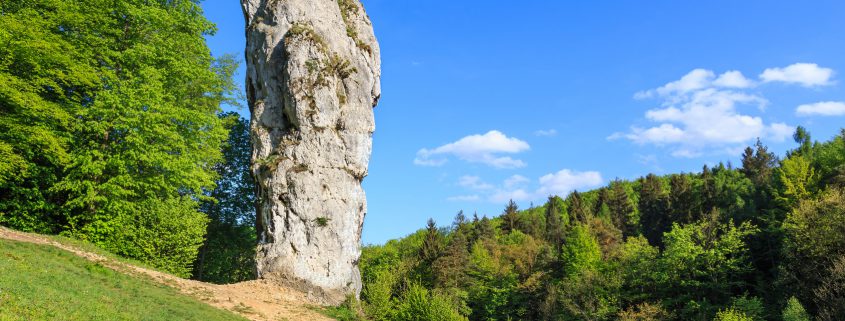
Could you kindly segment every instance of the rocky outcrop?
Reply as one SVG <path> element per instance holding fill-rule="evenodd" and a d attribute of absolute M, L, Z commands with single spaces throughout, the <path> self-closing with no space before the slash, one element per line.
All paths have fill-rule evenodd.
<path fill-rule="evenodd" d="M 380 96 L 380 66 L 379 49 L 368 17 L 358 0 L 242 0 L 246 23 L 247 96 L 252 117 L 251 126 L 254 151 L 252 169 L 257 185 L 257 227 L 259 235 L 257 269 L 259 278 L 274 280 L 310 292 L 325 303 L 339 303 L 348 295 L 358 295 L 362 285 L 357 263 L 360 255 L 360 237 L 366 209 L 366 198 L 360 183 L 367 174 L 374 123 L 373 109 Z"/>

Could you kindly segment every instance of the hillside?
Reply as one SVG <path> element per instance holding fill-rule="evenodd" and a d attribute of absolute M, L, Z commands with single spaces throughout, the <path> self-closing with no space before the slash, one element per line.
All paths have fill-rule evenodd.
<path fill-rule="evenodd" d="M 779 158 L 760 142 L 744 151 L 741 166 L 718 164 L 695 173 L 649 174 L 634 180 L 617 179 L 598 189 L 550 197 L 544 205 L 522 210 L 512 201 L 492 216 L 459 212 L 451 224 L 443 226 L 430 219 L 426 228 L 403 238 L 363 248 L 361 263 L 365 285 L 361 296 L 368 316 L 374 320 L 708 320 L 838 321 L 845 315 L 845 197 L 845 132 L 825 142 L 813 142 L 804 128 L 799 127 L 794 137 L 799 146 Z"/>
<path fill-rule="evenodd" d="M 61 238 L 19 232 L 0 227 L 0 320 L 260 320 L 332 320 L 322 315 L 309 305 L 305 294 L 259 281 L 252 281 L 226 285 L 217 285 L 185 279 L 133 264 L 80 242 Z"/>

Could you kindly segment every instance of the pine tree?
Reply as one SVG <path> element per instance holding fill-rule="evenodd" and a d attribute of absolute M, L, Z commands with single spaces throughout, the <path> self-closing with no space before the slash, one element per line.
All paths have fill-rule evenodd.
<path fill-rule="evenodd" d="M 463 270 L 468 266 L 468 243 L 467 238 L 463 230 L 456 230 L 453 234 L 451 240 L 440 256 L 432 262 L 432 269 L 434 273 L 435 286 L 441 288 L 460 287 L 466 284 L 467 277 Z"/>
<path fill-rule="evenodd" d="M 587 208 L 579 192 L 575 190 L 567 197 L 568 205 L 568 211 L 570 214 L 571 225 L 578 223 L 586 224 L 592 215 Z"/>
<path fill-rule="evenodd" d="M 696 212 L 696 204 L 693 193 L 692 185 L 688 176 L 684 173 L 670 176 L 670 188 L 668 201 L 668 205 L 672 221 L 681 224 L 687 224 L 698 220 L 700 216 Z"/>
<path fill-rule="evenodd" d="M 442 236 L 436 225 L 436 222 L 430 217 L 427 222 L 426 231 L 425 237 L 420 251 L 420 257 L 422 261 L 430 263 L 440 255 L 441 247 L 441 242 Z"/>
<path fill-rule="evenodd" d="M 624 236 L 629 236 L 637 234 L 637 225 L 638 221 L 634 214 L 634 208 L 632 203 L 623 184 L 620 180 L 616 180 L 610 184 L 611 186 L 608 197 L 607 203 L 611 216 L 612 222 L 618 229 L 622 231 Z"/>
<path fill-rule="evenodd" d="M 504 234 L 507 234 L 517 229 L 519 223 L 518 208 L 517 204 L 512 200 L 510 200 L 502 214 L 502 219 L 503 223 L 501 228 Z"/>
<path fill-rule="evenodd" d="M 456 215 L 453 221 L 452 226 L 452 227 L 454 231 L 462 231 L 466 228 L 467 222 L 466 216 L 464 215 L 463 210 L 460 210 Z"/>
<path fill-rule="evenodd" d="M 755 186 L 761 187 L 770 183 L 770 181 L 773 169 L 777 163 L 777 159 L 775 155 L 769 152 L 766 146 L 765 147 L 759 139 L 755 142 L 755 148 L 749 147 L 746 148 L 742 156 L 742 167 L 741 172 L 754 182 Z"/>
<path fill-rule="evenodd" d="M 662 241 L 663 233 L 669 230 L 671 223 L 668 210 L 668 201 L 660 178 L 653 174 L 650 174 L 640 180 L 641 187 L 640 190 L 639 205 L 643 234 L 648 240 L 650 244 L 657 246 L 662 246 Z"/>
<path fill-rule="evenodd" d="M 553 245 L 557 252 L 559 252 L 563 242 L 564 236 L 564 229 L 560 211 L 556 196 L 549 196 L 545 213 L 546 226 L 545 237 L 546 241 Z"/>

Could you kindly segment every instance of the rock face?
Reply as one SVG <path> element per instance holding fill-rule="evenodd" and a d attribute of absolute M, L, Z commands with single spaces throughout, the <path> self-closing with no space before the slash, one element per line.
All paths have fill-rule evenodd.
<path fill-rule="evenodd" d="M 358 0 L 242 0 L 246 23 L 247 96 L 252 117 L 251 126 L 254 151 L 252 169 L 257 185 L 257 228 L 259 235 L 257 271 L 260 278 L 273 280 L 309 292 L 324 303 L 340 303 L 348 295 L 359 295 L 362 286 L 358 265 L 361 232 L 366 209 L 365 195 L 360 183 L 367 174 L 374 123 L 373 110 L 380 96 L 380 65 L 379 50 L 369 18 Z"/>

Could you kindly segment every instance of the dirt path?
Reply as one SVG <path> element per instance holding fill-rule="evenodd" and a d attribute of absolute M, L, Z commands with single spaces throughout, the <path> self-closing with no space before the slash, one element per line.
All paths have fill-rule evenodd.
<path fill-rule="evenodd" d="M 20 232 L 0 227 L 0 238 L 16 241 L 47 245 L 53 246 L 68 251 L 93 262 L 97 262 L 114 270 L 128 274 L 145 276 L 161 284 L 167 285 L 210 305 L 237 313 L 248 319 L 258 321 L 269 321 L 332 320 L 308 308 L 311 304 L 307 299 L 306 294 L 273 284 L 262 280 L 250 281 L 227 285 L 218 285 L 180 278 L 172 275 L 128 264 L 74 247 L 51 240 L 40 235 Z"/>

